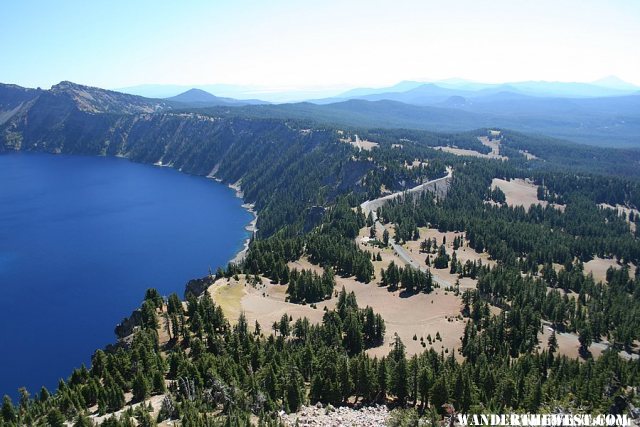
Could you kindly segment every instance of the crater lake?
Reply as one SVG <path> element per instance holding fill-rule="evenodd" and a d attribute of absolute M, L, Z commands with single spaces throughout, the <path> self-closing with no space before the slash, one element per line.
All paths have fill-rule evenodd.
<path fill-rule="evenodd" d="M 89 366 L 93 351 L 115 341 L 114 326 L 140 305 L 147 288 L 154 287 L 166 296 L 174 292 L 182 297 L 187 281 L 207 274 L 209 268 L 224 266 L 242 247 L 249 234 L 245 227 L 252 218 L 231 189 L 210 179 L 183 174 L 173 169 L 133 163 L 125 159 L 114 158 L 22 153 L 0 154 L 0 394 L 17 395 L 17 388 L 24 386 L 34 396 L 44 384 L 51 391 L 57 388 L 58 379 L 67 379 L 74 367 Z"/>

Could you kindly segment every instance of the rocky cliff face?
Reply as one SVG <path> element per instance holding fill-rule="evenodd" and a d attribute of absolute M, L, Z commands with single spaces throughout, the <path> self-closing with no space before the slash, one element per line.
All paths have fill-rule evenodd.
<path fill-rule="evenodd" d="M 66 81 L 63 81 L 44 93 L 46 96 L 56 96 L 70 99 L 80 111 L 91 113 L 129 114 L 150 113 L 169 110 L 171 109 L 171 104 L 163 100 L 158 100 L 86 86 L 81 85 Z"/>
<path fill-rule="evenodd" d="M 355 169 L 350 161 L 353 149 L 339 142 L 333 129 L 301 129 L 286 120 L 243 118 L 230 116 L 222 117 L 191 112 L 174 112 L 170 103 L 63 82 L 48 91 L 8 90 L 0 105 L 14 106 L 15 111 L 0 125 L 0 151 L 40 151 L 54 153 L 121 156 L 137 162 L 169 166 L 184 172 L 204 176 L 214 176 L 226 183 L 235 183 L 241 180 L 245 201 L 253 203 L 261 213 L 258 228 L 263 235 L 268 235 L 285 225 L 297 223 L 302 229 L 306 210 L 320 203 L 319 193 L 331 198 L 336 192 L 359 182 L 368 168 L 365 164 Z"/>
<path fill-rule="evenodd" d="M 110 155 L 126 157 L 135 161 L 172 166 L 190 173 L 207 175 L 221 159 L 224 152 L 236 142 L 243 141 L 261 130 L 257 122 L 227 121 L 193 113 L 187 114 L 172 113 L 170 103 L 75 84 L 63 81 L 48 91 L 36 91 L 20 88 L 4 88 L 4 93 L 0 91 L 0 104 L 13 109 L 20 107 L 0 127 L 0 150 L 42 151 L 56 153 Z"/>
<path fill-rule="evenodd" d="M 24 88 L 16 85 L 6 84 L 0 84 L 0 126 L 10 120 L 13 116 L 17 114 L 31 102 L 39 96 L 42 92 L 41 90 Z"/>
<path fill-rule="evenodd" d="M 43 91 L 39 89 L 34 89 L 24 88 L 16 85 L 0 83 L 0 110 L 4 111 L 12 109 L 19 105 L 32 100 L 41 94 Z"/>

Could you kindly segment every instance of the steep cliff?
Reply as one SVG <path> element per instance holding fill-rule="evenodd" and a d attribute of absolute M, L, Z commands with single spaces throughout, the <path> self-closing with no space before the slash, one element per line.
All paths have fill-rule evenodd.
<path fill-rule="evenodd" d="M 242 182 L 244 197 L 261 211 L 258 227 L 262 235 L 268 235 L 286 225 L 299 231 L 303 227 L 305 211 L 311 206 L 324 204 L 340 188 L 355 186 L 368 168 L 355 167 L 351 159 L 353 148 L 339 142 L 334 131 L 325 129 L 303 129 L 285 120 L 219 117 L 192 112 L 175 112 L 169 103 L 63 82 L 48 91 L 39 91 L 0 126 L 0 152 L 15 150 L 73 154 L 121 156 L 133 161 L 172 167 L 187 173 L 214 177 L 226 183 Z M 337 177 L 327 180 L 327 176 Z"/>

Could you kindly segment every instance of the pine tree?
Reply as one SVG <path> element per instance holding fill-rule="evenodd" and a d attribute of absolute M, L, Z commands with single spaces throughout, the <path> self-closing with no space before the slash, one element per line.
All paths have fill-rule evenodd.
<path fill-rule="evenodd" d="M 286 387 L 286 404 L 287 412 L 295 412 L 299 409 L 303 402 L 304 396 L 303 390 L 304 386 L 300 375 L 296 368 L 292 367 Z"/>
<path fill-rule="evenodd" d="M 14 423 L 17 419 L 17 414 L 11 399 L 8 395 L 4 395 L 3 399 L 3 403 L 1 412 L 2 414 L 2 419 L 7 423 Z"/>
<path fill-rule="evenodd" d="M 397 400 L 402 404 L 406 403 L 408 388 L 408 371 L 407 362 L 405 357 L 401 357 L 396 361 L 392 372 L 391 381 L 391 393 L 396 396 Z"/>
<path fill-rule="evenodd" d="M 579 338 L 580 347 L 579 349 L 581 354 L 584 356 L 588 355 L 588 348 L 591 344 L 593 340 L 593 336 L 592 332 L 591 327 L 587 324 L 580 330 L 578 340 Z"/>
<path fill-rule="evenodd" d="M 285 338 L 289 336 L 291 331 L 290 326 L 289 316 L 285 313 L 286 314 L 283 314 L 278 324 L 278 330 L 281 336 Z"/>
<path fill-rule="evenodd" d="M 133 398 L 136 402 L 144 400 L 149 397 L 150 392 L 150 388 L 148 383 L 145 377 L 142 372 L 138 372 L 135 376 L 133 380 L 132 387 Z"/>
<path fill-rule="evenodd" d="M 451 258 L 450 268 L 450 272 L 451 274 L 455 274 L 457 271 L 458 264 L 457 255 L 455 251 L 454 251 Z"/>
<path fill-rule="evenodd" d="M 162 394 L 166 392 L 166 387 L 164 377 L 160 371 L 156 371 L 153 376 L 153 392 L 157 394 Z"/>
<path fill-rule="evenodd" d="M 45 402 L 49 399 L 50 395 L 50 394 L 46 387 L 42 386 L 40 391 L 39 398 L 40 402 Z"/>
<path fill-rule="evenodd" d="M 449 401 L 449 396 L 444 376 L 444 374 L 440 374 L 433 385 L 430 393 L 432 406 L 436 408 L 436 410 L 442 414 L 444 414 L 444 410 L 443 405 Z"/>
<path fill-rule="evenodd" d="M 344 357 L 341 357 L 338 363 L 338 378 L 340 390 L 341 399 L 344 403 L 352 393 L 354 385 L 350 374 L 349 367 L 348 358 Z"/>
<path fill-rule="evenodd" d="M 548 340 L 548 344 L 549 352 L 550 354 L 554 354 L 557 350 L 558 348 L 558 344 L 555 330 L 553 330 Z"/>
<path fill-rule="evenodd" d="M 182 303 L 177 295 L 178 294 L 173 293 L 169 296 L 167 304 L 167 311 L 169 315 L 178 315 L 183 314 L 183 307 Z"/>
<path fill-rule="evenodd" d="M 64 427 L 65 423 L 65 418 L 58 408 L 55 407 L 48 413 L 47 418 L 47 422 L 49 426 L 50 427 Z"/>
<path fill-rule="evenodd" d="M 388 374 L 387 361 L 385 357 L 383 357 L 378 364 L 377 378 L 379 393 L 378 399 L 382 401 L 386 399 L 388 388 Z"/>
<path fill-rule="evenodd" d="M 147 328 L 156 329 L 158 328 L 158 320 L 156 312 L 156 307 L 154 302 L 150 300 L 145 300 L 142 306 L 142 323 L 143 327 Z"/>
<path fill-rule="evenodd" d="M 343 341 L 346 348 L 350 355 L 354 355 L 360 353 L 364 348 L 364 343 L 362 331 L 363 328 L 358 315 L 353 309 L 348 309 L 345 320 L 343 323 L 344 336 Z"/>
<path fill-rule="evenodd" d="M 429 396 L 431 385 L 431 376 L 429 368 L 425 366 L 420 369 L 418 377 L 418 390 L 420 398 L 421 404 L 421 408 L 424 408 L 429 402 Z"/>
<path fill-rule="evenodd" d="M 146 290 L 144 300 L 146 301 L 150 301 L 156 309 L 160 309 L 164 306 L 164 301 L 162 297 L 158 291 L 154 288 L 150 288 Z"/>
<path fill-rule="evenodd" d="M 83 412 L 78 415 L 73 425 L 73 427 L 92 427 L 95 425 L 94 424 L 87 415 Z"/>

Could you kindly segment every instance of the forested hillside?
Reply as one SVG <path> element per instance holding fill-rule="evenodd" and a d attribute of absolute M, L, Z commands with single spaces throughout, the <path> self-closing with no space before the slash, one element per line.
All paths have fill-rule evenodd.
<path fill-rule="evenodd" d="M 456 134 L 440 134 L 418 130 L 336 127 L 319 120 L 255 117 L 240 111 L 176 111 L 173 106 L 65 83 L 56 89 L 19 102 L 0 128 L 0 152 L 23 151 L 120 156 L 242 185 L 245 201 L 256 204 L 259 231 L 242 262 L 219 267 L 216 273 L 193 282 L 184 304 L 176 294 L 166 298 L 148 289 L 140 309 L 118 330 L 119 342 L 94 353 L 91 366 L 78 368 L 53 391 L 21 390 L 19 403 L 5 396 L 0 417 L 0 426 L 33 425 L 118 426 L 149 425 L 174 420 L 184 426 L 244 425 L 280 425 L 279 411 L 294 412 L 304 403 L 354 406 L 381 403 L 393 408 L 412 408 L 429 422 L 446 416 L 443 405 L 451 402 L 459 412 L 525 412 L 574 411 L 621 414 L 638 402 L 635 390 L 640 384 L 640 268 L 639 216 L 640 192 L 637 152 L 599 149 L 511 132 L 484 129 Z M 396 319 L 384 319 L 378 306 L 363 305 L 355 294 L 337 285 L 344 278 L 359 289 L 388 288 L 389 298 L 406 299 L 437 293 L 453 294 L 460 302 L 446 320 L 462 322 L 464 331 L 456 348 L 433 347 L 440 335 L 421 340 L 421 353 L 409 353 L 400 336 L 387 333 Z M 233 282 L 261 291 L 268 284 L 282 290 L 291 309 L 303 306 L 316 311 L 318 322 L 284 313 L 276 323 L 248 322 L 245 314 L 230 320 L 208 289 Z M 399 195 L 368 216 L 360 203 L 409 189 L 447 173 L 454 174 L 445 194 Z M 517 180 L 533 188 L 538 197 L 531 206 L 513 205 L 494 180 Z M 420 240 L 420 269 L 396 264 L 391 245 Z M 558 348 L 556 333 L 579 335 L 580 357 L 571 359 Z M 460 281 L 445 290 L 432 274 L 444 269 L 461 281 L 472 276 L 476 287 L 460 290 Z M 599 281 L 583 267 L 596 257 L 612 261 L 605 280 Z M 447 253 L 447 242 L 423 239 L 424 231 L 455 232 L 454 253 Z M 459 262 L 455 251 L 463 247 L 492 263 Z M 507 159 L 481 157 L 492 152 L 493 143 Z M 549 341 L 538 338 L 545 325 L 554 330 Z M 594 341 L 605 348 L 599 357 L 589 351 Z M 297 269 L 293 263 L 303 260 L 315 269 Z M 369 141 L 367 148 L 359 148 L 355 141 Z M 379 275 L 373 264 L 386 266 Z"/>

